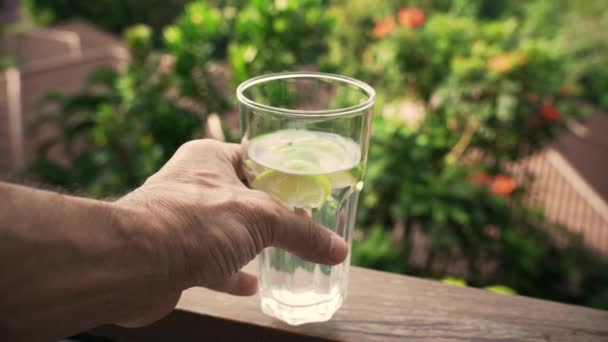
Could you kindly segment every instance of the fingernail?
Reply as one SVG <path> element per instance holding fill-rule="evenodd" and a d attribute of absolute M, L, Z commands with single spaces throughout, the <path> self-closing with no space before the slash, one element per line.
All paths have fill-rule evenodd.
<path fill-rule="evenodd" d="M 331 244 L 329 254 L 329 259 L 335 264 L 343 262 L 346 258 L 348 253 L 348 247 L 345 241 L 339 236 L 333 233 L 331 239 Z"/>

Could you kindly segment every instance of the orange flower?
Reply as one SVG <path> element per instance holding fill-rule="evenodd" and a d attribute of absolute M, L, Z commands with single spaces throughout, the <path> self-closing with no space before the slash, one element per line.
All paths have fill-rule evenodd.
<path fill-rule="evenodd" d="M 383 19 L 377 22 L 376 22 L 373 33 L 374 37 L 378 38 L 382 38 L 389 35 L 394 31 L 395 27 L 395 18 L 392 16 L 388 16 Z"/>
<path fill-rule="evenodd" d="M 509 195 L 513 192 L 516 187 L 516 181 L 511 178 L 507 176 L 503 175 L 497 175 L 492 182 L 491 187 L 490 185 L 490 190 L 494 193 L 501 196 L 505 196 Z"/>
<path fill-rule="evenodd" d="M 401 9 L 398 14 L 398 20 L 400 25 L 404 27 L 413 28 L 419 27 L 423 25 L 425 21 L 425 14 L 421 9 L 412 7 L 407 7 Z"/>
<path fill-rule="evenodd" d="M 488 67 L 490 70 L 500 74 L 508 72 L 514 68 L 521 65 L 526 63 L 527 59 L 524 53 L 518 52 L 514 52 L 508 54 L 506 53 L 497 55 L 491 58 L 488 62 Z"/>
<path fill-rule="evenodd" d="M 573 95 L 576 91 L 576 87 L 574 84 L 568 83 L 563 85 L 562 85 L 559 90 L 559 93 L 564 96 L 568 96 Z"/>
<path fill-rule="evenodd" d="M 469 178 L 471 182 L 479 184 L 488 184 L 490 181 L 490 177 L 486 174 L 482 172 L 479 172 L 471 174 Z"/>
<path fill-rule="evenodd" d="M 549 102 L 545 101 L 541 107 L 540 110 L 540 115 L 546 120 L 552 122 L 556 122 L 560 121 L 561 117 L 561 113 Z"/>
<path fill-rule="evenodd" d="M 488 62 L 488 68 L 493 71 L 499 73 L 503 73 L 509 71 L 512 67 L 512 62 L 510 56 L 509 56 L 505 54 L 500 54 L 491 58 Z"/>

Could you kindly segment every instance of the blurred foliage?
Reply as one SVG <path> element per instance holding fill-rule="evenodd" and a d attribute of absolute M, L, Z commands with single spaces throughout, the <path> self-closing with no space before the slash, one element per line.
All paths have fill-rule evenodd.
<path fill-rule="evenodd" d="M 299 65 L 315 64 L 326 48 L 326 41 L 318 38 L 327 36 L 332 23 L 331 17 L 325 13 L 325 0 L 277 0 L 272 2 L 258 0 L 249 2 L 247 6 L 237 11 L 231 33 L 231 42 L 228 48 L 228 57 L 232 70 L 235 83 L 239 83 L 251 77 L 265 72 L 290 70 Z"/>
<path fill-rule="evenodd" d="M 346 19 L 358 12 L 358 31 L 352 44 L 342 42 L 332 45 L 324 66 L 327 70 L 340 71 L 344 60 L 345 71 L 369 81 L 379 90 L 379 95 L 369 160 L 368 175 L 360 212 L 362 227 L 373 227 L 353 250 L 354 264 L 424 276 L 457 273 L 474 286 L 506 285 L 523 294 L 607 308 L 608 302 L 600 302 L 606 278 L 602 278 L 608 268 L 604 259 L 585 248 L 577 236 L 545 219 L 541 210 L 529 206 L 525 199 L 531 179 L 525 175 L 511 175 L 509 164 L 535 151 L 549 142 L 573 120 L 584 120 L 588 110 L 579 103 L 585 88 L 573 74 L 576 59 L 560 34 L 544 35 L 526 30 L 525 17 L 511 16 L 531 9 L 516 6 L 508 7 L 508 13 L 482 11 L 485 2 L 458 1 L 437 11 L 426 12 L 418 7 L 397 8 L 391 12 L 391 5 L 366 13 L 356 5 L 334 8 Z M 414 245 L 420 243 L 415 235 L 423 235 L 426 248 L 421 258 Z M 338 32 L 332 39 L 349 39 Z"/>
<path fill-rule="evenodd" d="M 375 83 L 385 90 L 383 94 L 397 106 L 410 102 L 420 102 L 422 115 L 428 110 L 434 118 L 436 129 L 446 129 L 452 132 L 443 134 L 447 138 L 467 139 L 470 147 L 478 147 L 491 154 L 496 162 L 513 160 L 541 145 L 554 136 L 568 120 L 582 118 L 585 114 L 576 109 L 573 94 L 565 94 L 562 89 L 575 86 L 568 83 L 567 73 L 568 61 L 558 42 L 542 39 L 536 39 L 519 33 L 517 20 L 511 19 L 500 21 L 479 21 L 471 17 L 462 17 L 451 14 L 440 14 L 429 17 L 422 28 L 399 27 L 387 37 L 379 39 L 365 52 L 371 61 L 365 66 L 371 69 Z M 454 146 L 458 141 L 446 141 L 447 146 Z M 471 132 L 470 140 L 465 134 Z"/>
<path fill-rule="evenodd" d="M 331 24 L 331 18 L 323 12 L 323 0 L 280 0 L 269 2 L 261 0 L 248 2 L 233 0 L 229 1 L 194 1 L 186 7 L 183 14 L 171 25 L 164 29 L 163 36 L 165 51 L 173 57 L 173 75 L 179 87 L 181 96 L 193 99 L 210 113 L 224 113 L 228 108 L 230 96 L 227 92 L 228 84 L 235 85 L 255 75 L 277 71 L 291 70 L 302 64 L 315 64 L 318 58 L 325 50 L 325 40 L 318 38 L 328 34 Z M 228 63 L 229 73 L 224 72 L 227 67 Z"/>
<path fill-rule="evenodd" d="M 115 195 L 133 188 L 164 163 L 179 144 L 196 136 L 206 114 L 219 113 L 227 120 L 218 126 L 232 140 L 229 130 L 233 89 L 238 82 L 260 74 L 304 67 L 350 75 L 371 83 L 378 91 L 366 184 L 359 211 L 360 232 L 352 251 L 353 263 L 362 266 L 441 279 L 452 275 L 448 282 L 481 287 L 506 295 L 512 292 L 608 309 L 608 262 L 585 248 L 579 236 L 545 219 L 542 210 L 525 201 L 532 178 L 525 174 L 512 174 L 511 163 L 542 148 L 574 121 L 585 120 L 588 105 L 608 107 L 608 37 L 608 15 L 601 0 L 569 1 L 445 0 L 382 1 L 371 6 L 368 0 L 280 0 L 268 1 L 217 0 L 190 2 L 174 22 L 161 32 L 161 56 L 151 51 L 156 35 L 144 25 L 133 28 L 126 35 L 134 60 L 124 72 L 98 71 L 85 90 L 74 96 L 53 94 L 47 98 L 56 106 L 37 119 L 39 128 L 52 123 L 60 134 L 41 144 L 38 157 L 28 171 L 46 181 L 72 189 L 83 189 L 97 196 Z M 95 14 L 94 22 L 108 20 L 107 27 L 118 30 L 128 16 L 121 6 L 131 6 L 130 0 L 116 5 L 116 18 Z M 59 147 L 68 160 L 60 163 L 52 155 Z M 163 9 L 164 3 L 152 8 L 149 2 L 137 2 L 143 8 Z M 72 3 L 67 1 L 33 0 L 37 3 Z M 69 10 L 93 6 L 79 2 Z M 101 11 L 108 1 L 94 7 Z M 150 10 L 136 11 L 144 17 Z"/>
<path fill-rule="evenodd" d="M 54 108 L 49 112 L 38 116 L 32 124 L 32 129 L 42 130 L 46 127 L 53 127 L 57 134 L 42 141 L 37 150 L 38 157 L 29 167 L 26 173 L 71 190 L 83 190 L 96 197 L 117 195 L 142 184 L 145 178 L 160 168 L 181 144 L 191 139 L 201 127 L 201 119 L 195 111 L 182 105 L 171 94 L 171 76 L 162 71 L 161 62 L 157 56 L 151 54 L 151 31 L 147 26 L 139 25 L 127 31 L 125 37 L 131 49 L 133 60 L 124 74 L 102 68 L 90 76 L 87 87 L 77 95 L 50 94 L 42 101 L 41 108 Z M 59 162 L 52 158 L 57 149 L 67 160 Z"/>
<path fill-rule="evenodd" d="M 0 57 L 0 71 L 16 66 L 16 63 L 14 59 L 13 58 L 5 57 Z"/>
<path fill-rule="evenodd" d="M 520 294 L 584 304 L 598 296 L 606 285 L 607 265 L 599 256 L 585 249 L 579 237 L 563 228 L 545 221 L 542 212 L 528 207 L 524 200 L 526 181 L 518 183 L 504 175 L 492 176 L 478 171 L 484 166 L 473 163 L 452 163 L 443 158 L 449 151 L 443 147 L 439 137 L 420 138 L 429 127 L 425 123 L 415 131 L 404 125 L 397 125 L 378 117 L 375 122 L 366 186 L 360 211 L 363 226 L 403 227 L 402 237 L 397 240 L 390 237 L 395 232 L 372 229 L 366 240 L 357 245 L 353 253 L 353 260 L 363 265 L 392 270 L 399 264 L 402 271 L 410 274 L 438 276 L 455 272 L 463 276 L 472 286 L 485 286 L 499 283 L 516 289 Z M 415 233 L 424 235 L 427 255 L 423 262 L 413 262 Z M 463 262 L 466 272 L 458 271 L 458 262 Z"/>
<path fill-rule="evenodd" d="M 184 5 L 192 0 L 173 0 L 169 1 L 157 0 L 99 0 L 93 1 L 71 0 L 26 0 L 34 17 L 35 21 L 45 24 L 75 19 L 81 19 L 92 23 L 104 29 L 119 34 L 132 25 L 143 23 L 151 27 L 155 32 L 159 32 L 165 26 L 169 24 L 182 12 Z"/>
<path fill-rule="evenodd" d="M 490 285 L 483 288 L 489 291 L 500 294 L 509 295 L 517 294 L 517 292 L 511 288 L 503 285 Z M 453 277 L 445 277 L 439 281 L 443 283 L 448 285 L 461 287 L 465 287 L 468 285 L 464 279 Z"/>
<path fill-rule="evenodd" d="M 173 25 L 166 27 L 163 32 L 163 40 L 165 49 L 173 59 L 171 73 L 180 89 L 180 95 L 194 100 L 210 113 L 226 111 L 227 105 L 225 95 L 221 94 L 217 84 L 221 81 L 213 78 L 212 67 L 223 54 L 220 50 L 221 42 L 225 38 L 227 26 L 222 13 L 218 8 L 207 5 L 203 2 L 194 2 L 186 7 L 184 12 Z"/>
<path fill-rule="evenodd" d="M 164 34 L 170 52 L 176 56 L 176 72 L 186 80 L 189 76 L 189 71 L 207 63 L 211 60 L 226 60 L 230 66 L 234 85 L 256 75 L 269 72 L 291 70 L 300 65 L 315 64 L 326 48 L 326 41 L 319 38 L 326 36 L 331 27 L 332 21 L 330 16 L 325 13 L 323 0 L 283 0 L 269 1 L 261 0 L 245 2 L 233 0 L 212 3 L 197 1 L 187 6 L 183 15 L 177 20 L 176 24 L 167 28 Z"/>

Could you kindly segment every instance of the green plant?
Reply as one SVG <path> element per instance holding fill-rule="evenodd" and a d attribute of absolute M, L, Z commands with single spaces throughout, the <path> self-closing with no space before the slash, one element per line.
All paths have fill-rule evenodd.
<path fill-rule="evenodd" d="M 483 288 L 489 291 L 500 294 L 508 295 L 512 295 L 518 293 L 514 290 L 506 286 L 502 285 L 490 285 Z M 454 286 L 465 287 L 467 286 L 467 282 L 463 279 L 452 277 L 444 277 L 441 281 L 442 283 Z"/>
<path fill-rule="evenodd" d="M 223 113 L 227 107 L 226 97 L 217 84 L 222 84 L 221 75 L 213 74 L 212 69 L 218 63 L 217 54 L 222 54 L 218 50 L 221 40 L 225 38 L 227 27 L 224 16 L 219 9 L 199 1 L 192 3 L 185 8 L 185 12 L 176 20 L 175 24 L 165 28 L 163 34 L 165 49 L 173 59 L 172 74 L 179 88 L 180 95 L 192 99 L 209 113 Z"/>
<path fill-rule="evenodd" d="M 608 87 L 608 49 L 608 40 L 605 34 L 608 30 L 608 13 L 605 9 L 605 2 L 593 0 L 587 0 L 575 5 L 568 1 L 568 9 L 563 16 L 557 33 L 567 47 L 567 53 L 572 62 L 570 70 L 571 78 L 569 86 L 564 91 L 578 92 L 583 99 L 608 110 L 608 95 L 606 91 Z"/>
<path fill-rule="evenodd" d="M 181 144 L 191 139 L 201 127 L 201 117 L 196 112 L 181 105 L 179 99 L 171 95 L 171 77 L 162 71 L 162 64 L 158 56 L 151 54 L 151 33 L 149 28 L 140 25 L 127 31 L 126 38 L 130 45 L 133 61 L 124 73 L 103 69 L 91 75 L 86 89 L 75 95 L 49 94 L 43 104 L 54 104 L 57 109 L 37 117 L 33 123 L 34 129 L 51 124 L 57 134 L 42 142 L 38 149 L 38 156 L 26 172 L 47 182 L 72 190 L 84 190 L 93 196 L 107 196 L 120 194 L 141 184 L 149 175 L 158 170 Z M 56 162 L 52 154 L 58 152 L 66 159 L 65 163 Z"/>
<path fill-rule="evenodd" d="M 35 19 L 44 24 L 72 19 L 83 19 L 93 23 L 102 28 L 116 33 L 120 33 L 127 28 L 138 23 L 148 24 L 156 34 L 165 26 L 172 22 L 190 0 L 175 0 L 171 1 L 153 0 L 98 0 L 93 2 L 89 1 L 69 0 L 27 0 Z"/>
<path fill-rule="evenodd" d="M 586 250 L 576 235 L 547 221 L 539 210 L 528 205 L 525 200 L 530 177 L 510 174 L 509 163 L 542 147 L 564 128 L 567 121 L 583 119 L 585 114 L 571 93 L 563 92 L 563 86 L 568 83 L 571 61 L 559 41 L 532 36 L 518 29 L 515 19 L 486 21 L 452 11 L 430 15 L 417 8 L 404 8 L 395 15 L 380 17 L 371 31 L 377 40 L 362 53 L 370 59 L 363 74 L 368 74 L 380 93 L 372 140 L 365 194 L 360 212 L 363 227 L 387 227 L 398 241 L 387 249 L 381 234 L 375 230 L 368 233 L 377 249 L 363 243 L 355 245 L 356 262 L 379 266 L 403 264 L 392 269 L 425 276 L 439 276 L 453 271 L 454 262 L 461 263 L 465 280 L 474 286 L 504 284 L 523 294 L 584 304 L 602 289 L 594 269 L 605 269 L 608 264 L 600 257 Z M 415 235 L 423 235 L 425 242 L 426 258 L 414 262 Z"/>
<path fill-rule="evenodd" d="M 584 118 L 584 112 L 574 105 L 572 96 L 561 91 L 568 82 L 569 61 L 558 41 L 534 38 L 523 34 L 517 28 L 517 22 L 514 18 L 503 21 L 478 21 L 472 17 L 462 17 L 449 14 L 439 14 L 430 17 L 419 27 L 410 27 L 399 25 L 385 36 L 379 36 L 378 42 L 370 47 L 373 62 L 370 67 L 378 85 L 384 89 L 387 96 L 393 99 L 407 98 L 420 102 L 435 116 L 441 111 L 440 119 L 445 126 L 462 135 L 463 146 L 473 145 L 489 152 L 497 162 L 516 159 L 542 145 L 553 137 L 567 121 Z M 379 21 L 378 25 L 388 25 Z"/>
<path fill-rule="evenodd" d="M 395 248 L 396 244 L 391 235 L 382 225 L 376 225 L 370 230 L 366 239 L 361 241 L 357 240 L 352 251 L 351 259 L 353 264 L 363 267 L 377 269 L 394 272 L 402 273 L 406 273 L 406 264 L 395 260 L 400 256 L 398 249 Z"/>
<path fill-rule="evenodd" d="M 332 18 L 325 13 L 323 0 L 280 0 L 269 3 L 261 0 L 256 0 L 238 10 L 234 20 L 234 25 L 231 31 L 231 41 L 228 47 L 228 58 L 235 82 L 240 82 L 255 75 L 268 72 L 289 70 L 299 65 L 315 64 L 317 60 L 326 50 L 326 42 L 323 38 L 329 31 L 332 24 Z"/>
<path fill-rule="evenodd" d="M 349 1 L 336 1 L 329 11 L 335 22 L 332 34 L 327 37 L 328 51 L 326 55 L 321 58 L 320 65 L 322 71 L 329 72 L 337 72 L 364 79 L 368 78 L 364 65 L 368 62 L 363 54 L 373 39 L 373 37 L 369 29 L 373 24 L 374 14 L 379 15 L 388 9 L 388 5 L 386 1 L 379 2 L 373 6 L 369 6 L 369 1 L 365 0 L 353 0 Z"/>
<path fill-rule="evenodd" d="M 229 108 L 228 103 L 230 96 L 226 91 L 230 79 L 233 86 L 254 75 L 292 69 L 301 64 L 314 64 L 325 48 L 325 42 L 321 37 L 328 32 L 331 22 L 328 15 L 324 14 L 321 0 L 292 1 L 285 0 L 269 3 L 262 1 L 245 2 L 239 1 L 193 2 L 186 7 L 184 12 L 173 25 L 166 27 L 163 33 L 165 49 L 173 58 L 173 75 L 179 86 L 180 94 L 193 100 L 210 113 L 223 113 Z M 229 73 L 226 72 L 225 59 L 230 67 Z"/>
<path fill-rule="evenodd" d="M 442 144 L 441 130 L 429 123 L 422 123 L 416 130 L 381 118 L 375 118 L 366 186 L 360 209 L 362 226 L 389 227 L 382 233 L 378 227 L 368 233 L 368 238 L 354 245 L 353 262 L 360 265 L 422 276 L 436 277 L 454 272 L 454 265 L 463 265 L 465 270 L 459 272 L 471 285 L 482 287 L 499 283 L 514 289 L 521 294 L 581 304 L 606 305 L 592 299 L 598 297 L 608 281 L 602 278 L 608 264 L 602 257 L 586 249 L 578 236 L 559 226 L 549 223 L 536 208 L 529 208 L 525 201 L 527 179 L 516 180 L 503 174 L 492 175 L 481 171 L 485 166 L 475 163 L 456 163 L 447 161 L 445 156 L 450 150 Z M 421 261 L 414 261 L 414 250 L 420 247 L 420 238 L 415 235 L 423 235 L 426 257 Z"/>
<path fill-rule="evenodd" d="M 2 57 L 1 59 L 0 57 L 0 71 L 7 69 L 16 65 L 16 62 L 11 58 L 6 57 Z"/>

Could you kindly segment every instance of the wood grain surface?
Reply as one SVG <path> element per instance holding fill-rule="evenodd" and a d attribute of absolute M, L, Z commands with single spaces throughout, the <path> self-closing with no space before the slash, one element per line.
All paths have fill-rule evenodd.
<path fill-rule="evenodd" d="M 432 281 L 353 267 L 351 271 L 348 298 L 332 320 L 328 322 L 298 326 L 290 326 L 261 314 L 257 297 L 235 297 L 200 288 L 193 288 L 184 292 L 176 310 L 173 314 L 150 327 L 130 330 L 113 327 L 102 327 L 93 333 L 130 340 L 228 341 L 241 340 L 264 341 L 283 340 L 388 341 L 608 341 L 608 312 L 575 306 L 517 296 L 500 295 L 477 289 L 451 286 Z M 251 264 L 247 269 L 252 272 Z"/>

